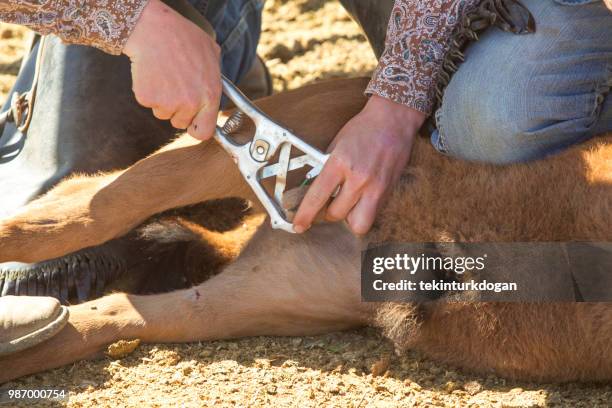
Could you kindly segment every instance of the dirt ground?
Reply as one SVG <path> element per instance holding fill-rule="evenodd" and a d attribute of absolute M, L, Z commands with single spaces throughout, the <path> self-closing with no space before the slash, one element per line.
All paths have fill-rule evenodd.
<path fill-rule="evenodd" d="M 398 358 L 391 347 L 373 328 L 314 337 L 294 338 L 273 338 L 267 337 L 188 344 L 141 345 L 127 357 L 84 362 L 20 379 L 7 385 L 13 388 L 63 387 L 70 393 L 69 407 L 274 406 L 316 407 L 605 407 L 612 406 L 612 387 L 580 384 L 554 385 L 513 382 L 492 376 L 477 376 L 435 363 L 413 352 Z M 276 91 L 294 88 L 319 79 L 368 75 L 376 63 L 365 39 L 337 2 L 321 0 L 268 0 L 266 4 L 264 30 L 259 51 L 267 62 L 273 76 Z M 0 26 L 0 94 L 5 98 L 16 75 L 21 57 L 24 30 L 4 24 Z"/>

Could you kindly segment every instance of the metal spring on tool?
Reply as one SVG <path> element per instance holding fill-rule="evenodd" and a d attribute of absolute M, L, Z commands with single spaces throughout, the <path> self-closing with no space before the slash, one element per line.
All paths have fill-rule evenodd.
<path fill-rule="evenodd" d="M 238 110 L 229 117 L 225 123 L 222 128 L 223 133 L 228 134 L 232 134 L 239 130 L 242 126 L 244 119 L 244 113 Z"/>

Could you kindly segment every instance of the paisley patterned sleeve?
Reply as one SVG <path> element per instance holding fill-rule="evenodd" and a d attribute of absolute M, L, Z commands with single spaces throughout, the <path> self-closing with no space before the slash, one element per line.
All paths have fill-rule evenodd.
<path fill-rule="evenodd" d="M 437 76 L 441 71 L 443 61 L 449 49 L 453 33 L 463 19 L 464 15 L 475 9 L 480 0 L 395 0 L 388 26 L 385 50 L 366 90 L 366 94 L 376 94 L 430 115 L 435 103 L 435 92 Z"/>
<path fill-rule="evenodd" d="M 0 21 L 22 25 L 26 26 L 42 34 L 55 34 L 67 43 L 71 43 L 94 46 L 110 54 L 120 54 L 127 40 L 148 0 L 2 0 L 0 4 Z"/>

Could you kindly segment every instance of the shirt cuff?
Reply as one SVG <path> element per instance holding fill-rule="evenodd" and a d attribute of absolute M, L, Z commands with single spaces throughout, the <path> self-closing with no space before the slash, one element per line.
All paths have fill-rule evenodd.
<path fill-rule="evenodd" d="M 92 46 L 100 49 L 110 54 L 121 54 L 126 43 L 149 0 L 52 0 L 25 2 L 18 0 L 0 1 L 0 21 L 22 25 L 27 27 L 43 35 L 52 34 L 56 35 L 66 43 Z"/>
<path fill-rule="evenodd" d="M 379 65 L 367 86 L 365 92 L 366 96 L 376 95 L 385 98 L 423 113 L 428 116 L 432 113 L 434 102 L 434 98 L 420 93 L 412 86 L 413 81 L 405 80 L 393 82 L 388 80 L 381 72 L 387 68 Z"/>
<path fill-rule="evenodd" d="M 442 0 L 437 1 L 409 0 L 395 0 L 387 30 L 385 48 L 378 65 L 366 90 L 366 94 L 376 94 L 412 108 L 427 115 L 431 114 L 436 104 L 436 94 L 439 77 L 455 31 L 462 23 L 466 15 L 476 8 L 481 0 L 464 0 L 460 1 Z"/>

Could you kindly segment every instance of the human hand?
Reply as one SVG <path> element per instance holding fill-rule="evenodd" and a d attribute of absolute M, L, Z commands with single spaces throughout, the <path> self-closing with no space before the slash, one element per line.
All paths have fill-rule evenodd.
<path fill-rule="evenodd" d="M 209 139 L 214 132 L 221 94 L 220 48 L 212 38 L 196 25 L 179 14 L 159 0 L 150 0 L 126 43 L 123 52 L 130 58 L 134 93 L 137 100 L 141 105 L 152 109 L 155 116 L 162 120 L 169 120 L 176 129 L 187 129 L 190 135 L 201 140 Z"/>
<path fill-rule="evenodd" d="M 341 186 L 339 194 L 333 199 L 326 212 L 326 219 L 330 221 L 338 221 L 346 219 L 351 230 L 358 235 L 365 234 L 371 228 L 381 201 L 398 180 L 402 170 L 408 162 L 414 138 L 425 119 L 425 114 L 378 96 L 373 95 L 362 111 L 349 121 L 341 130 L 330 145 L 331 155 L 320 173 L 308 190 L 293 220 L 295 232 L 301 233 L 308 229 L 319 212 L 326 204 L 338 187 Z"/>

